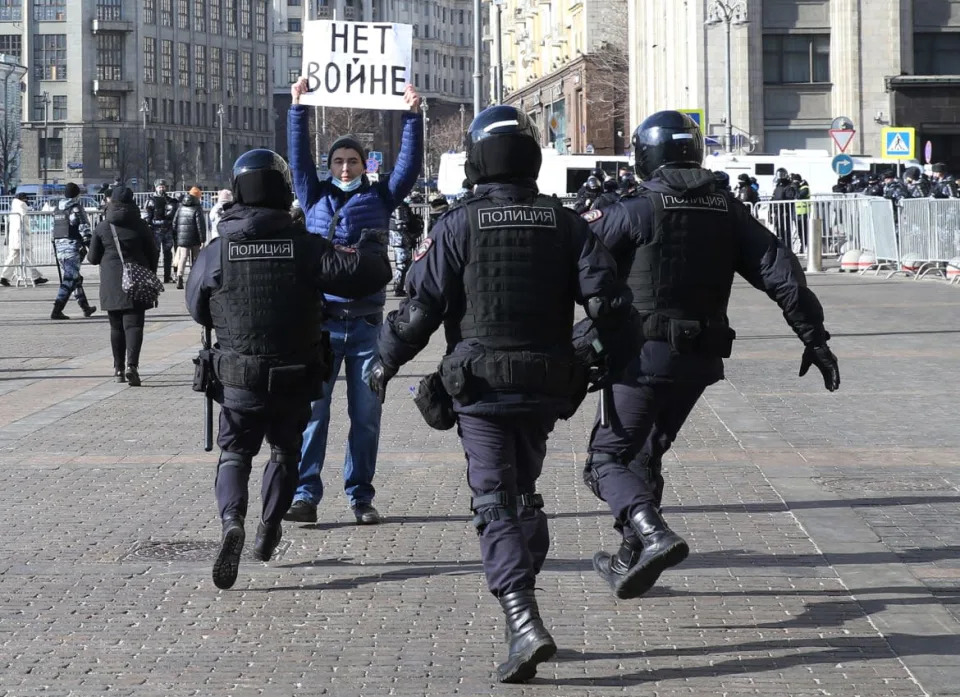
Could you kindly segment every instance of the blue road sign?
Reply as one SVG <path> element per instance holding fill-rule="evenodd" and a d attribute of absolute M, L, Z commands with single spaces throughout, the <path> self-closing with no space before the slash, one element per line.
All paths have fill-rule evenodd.
<path fill-rule="evenodd" d="M 366 162 L 366 169 L 367 173 L 375 173 L 379 170 L 380 162 L 373 157 L 369 157 Z"/>
<path fill-rule="evenodd" d="M 890 159 L 913 159 L 915 155 L 916 138 L 915 137 L 915 129 L 911 127 L 907 128 L 899 127 L 884 127 L 881 132 L 882 157 Z"/>
<path fill-rule="evenodd" d="M 369 151 L 368 157 L 377 161 L 381 167 L 383 163 L 383 153 L 380 151 Z"/>
<path fill-rule="evenodd" d="M 840 176 L 845 176 L 852 173 L 854 169 L 854 161 L 849 155 L 839 154 L 832 159 L 831 166 L 834 172 Z"/>

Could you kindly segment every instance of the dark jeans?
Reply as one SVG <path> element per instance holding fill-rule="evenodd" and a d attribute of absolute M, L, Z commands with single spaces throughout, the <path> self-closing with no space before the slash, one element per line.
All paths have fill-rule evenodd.
<path fill-rule="evenodd" d="M 145 316 L 145 310 L 111 310 L 107 312 L 109 320 L 111 344 L 115 369 L 123 370 L 125 365 L 134 366 L 138 366 L 143 339 Z"/>
<path fill-rule="evenodd" d="M 548 438 L 556 418 L 531 414 L 527 416 L 480 416 L 460 414 L 458 418 L 458 430 L 467 459 L 467 479 L 474 496 L 502 492 L 514 499 L 520 494 L 536 493 L 536 482 L 541 473 Z M 489 589 L 496 597 L 518 590 L 533 588 L 536 576 L 543 564 L 549 548 L 549 535 L 546 516 L 541 509 L 520 508 L 516 518 L 505 517 L 489 522 L 480 534 L 481 555 Z"/>
<path fill-rule="evenodd" d="M 244 411 L 221 407 L 217 442 L 222 451 L 215 484 L 216 496 L 221 517 L 237 514 L 246 517 L 249 496 L 248 487 L 253 457 L 257 455 L 265 437 L 271 446 L 271 455 L 263 474 L 261 494 L 263 507 L 262 520 L 268 523 L 279 523 L 292 503 L 298 480 L 298 467 L 303 431 L 310 417 L 310 401 L 292 403 L 269 403 L 263 411 Z"/>

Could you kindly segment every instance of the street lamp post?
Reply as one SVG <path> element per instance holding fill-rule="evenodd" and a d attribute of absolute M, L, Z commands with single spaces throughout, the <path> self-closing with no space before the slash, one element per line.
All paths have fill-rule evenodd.
<path fill-rule="evenodd" d="M 422 98 L 420 107 L 423 114 L 423 136 L 424 148 L 423 152 L 424 192 L 424 201 L 428 203 L 429 195 L 429 179 L 430 175 L 429 166 L 429 148 L 428 133 L 429 119 L 428 114 L 429 110 L 429 106 L 426 98 Z M 424 223 L 424 234 L 426 235 L 429 231 L 429 216 L 425 216 Z"/>
<path fill-rule="evenodd" d="M 465 106 L 462 102 L 459 107 L 460 121 L 460 129 L 461 133 L 465 133 Z"/>
<path fill-rule="evenodd" d="M 474 117 L 480 114 L 481 108 L 482 77 L 481 66 L 481 46 L 482 42 L 481 19 L 481 0 L 474 0 L 473 6 L 474 32 L 474 70 L 473 74 L 474 90 L 473 99 Z"/>
<path fill-rule="evenodd" d="M 224 173 L 224 107 L 222 103 L 218 105 L 217 113 L 219 120 L 219 173 L 222 180 Z"/>
<path fill-rule="evenodd" d="M 706 25 L 725 24 L 726 84 L 726 149 L 728 153 L 733 151 L 732 95 L 731 25 L 747 23 L 747 8 L 744 0 L 712 0 L 708 10 Z"/>
<path fill-rule="evenodd" d="M 148 144 L 146 132 L 147 116 L 149 109 L 148 99 L 144 98 L 141 103 L 139 109 L 142 119 L 143 158 L 144 170 L 144 174 L 143 181 L 141 185 L 144 190 L 148 190 L 149 174 L 149 164 L 150 154 L 147 146 Z"/>
<path fill-rule="evenodd" d="M 503 86 L 502 49 L 502 27 L 501 23 L 502 17 L 502 7 L 505 0 L 492 0 L 491 17 L 493 48 L 493 63 L 491 71 L 492 75 L 493 97 L 496 104 L 503 104 Z"/>
<path fill-rule="evenodd" d="M 44 90 L 41 94 L 44 112 L 43 117 L 43 141 L 44 145 L 43 168 L 43 193 L 45 196 L 47 190 L 48 178 L 49 147 L 48 128 L 48 104 L 50 100 L 49 93 Z"/>

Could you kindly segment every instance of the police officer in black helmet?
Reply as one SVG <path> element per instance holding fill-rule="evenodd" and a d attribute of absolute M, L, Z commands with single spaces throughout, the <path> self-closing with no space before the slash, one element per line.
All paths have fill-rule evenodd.
<path fill-rule="evenodd" d="M 233 167 L 233 203 L 225 206 L 218 226 L 219 234 L 199 255 L 186 285 L 186 303 L 192 317 L 203 326 L 215 329 L 217 342 L 209 353 L 201 352 L 201 362 L 213 377 L 206 381 L 213 398 L 221 404 L 218 443 L 221 449 L 215 486 L 222 526 L 221 546 L 213 567 L 213 581 L 219 589 L 234 585 L 245 538 L 244 524 L 252 463 L 265 437 L 272 447 L 262 483 L 263 510 L 253 549 L 255 558 L 268 562 L 281 539 L 281 519 L 291 504 L 297 484 L 302 433 L 310 417 L 310 402 L 318 397 L 330 370 L 329 345 L 320 328 L 323 292 L 359 298 L 383 287 L 391 276 L 382 236 L 374 233 L 361 240 L 357 248 L 344 249 L 292 222 L 290 211 L 293 200 L 290 171 L 284 159 L 268 149 L 254 149 L 240 156 Z"/>
<path fill-rule="evenodd" d="M 575 302 L 585 305 L 588 314 L 601 323 L 617 324 L 629 308 L 629 291 L 616 278 L 615 262 L 579 217 L 554 198 L 540 195 L 535 182 L 542 162 L 538 133 L 526 114 L 512 106 L 489 106 L 473 120 L 465 137 L 466 173 L 475 186 L 474 195 L 445 214 L 418 248 L 407 282 L 408 297 L 383 325 L 369 384 L 384 399 L 387 382 L 426 346 L 432 333 L 443 324 L 448 348 L 439 370 L 439 380 L 454 412 L 449 427 L 456 421 L 468 462 L 467 479 L 473 495 L 471 504 L 489 590 L 498 598 L 506 617 L 509 657 L 497 668 L 500 682 L 522 682 L 535 676 L 537 665 L 551 657 L 557 648 L 540 617 L 533 587 L 549 547 L 547 520 L 535 485 L 544 459 L 547 439 L 558 417 L 568 418 L 576 408 L 573 397 L 586 382 L 586 373 L 572 355 L 571 338 Z"/>
<path fill-rule="evenodd" d="M 837 361 L 828 347 L 821 304 L 808 287 L 796 257 L 725 190 L 719 192 L 714 172 L 702 168 L 703 136 L 689 116 L 671 110 L 650 115 L 633 134 L 637 173 L 645 180 L 638 195 L 608 208 L 584 214 L 594 232 L 616 258 L 633 294 L 633 304 L 641 320 L 643 342 L 638 355 L 613 386 L 609 425 L 594 424 L 584 478 L 596 495 L 609 504 L 623 540 L 615 554 L 600 552 L 594 557 L 594 567 L 620 598 L 635 598 L 649 590 L 664 570 L 681 562 L 688 555 L 688 544 L 667 526 L 660 509 L 663 491 L 662 458 L 705 388 L 723 377 L 723 358 L 730 356 L 734 335 L 726 314 L 734 272 L 774 299 L 805 346 L 799 371 L 802 377 L 813 364 L 821 371 L 827 390 L 836 391 L 840 382 Z"/>

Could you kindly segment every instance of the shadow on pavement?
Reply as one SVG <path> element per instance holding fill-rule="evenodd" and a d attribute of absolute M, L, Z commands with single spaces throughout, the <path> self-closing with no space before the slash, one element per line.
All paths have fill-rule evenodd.
<path fill-rule="evenodd" d="M 671 513 L 683 514 L 700 513 L 762 513 L 785 512 L 792 510 L 831 508 L 919 505 L 949 503 L 960 503 L 960 493 L 952 495 L 885 497 L 870 498 L 866 497 L 824 500 L 800 501 L 786 501 L 786 505 L 779 502 L 769 502 L 697 505 L 664 505 L 665 516 Z M 945 482 L 944 489 L 949 489 Z"/>

